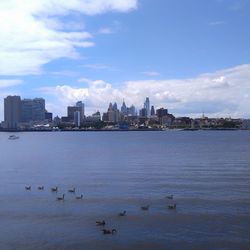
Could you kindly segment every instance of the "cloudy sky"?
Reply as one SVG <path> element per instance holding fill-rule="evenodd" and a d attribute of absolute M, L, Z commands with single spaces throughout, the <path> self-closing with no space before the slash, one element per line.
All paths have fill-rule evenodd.
<path fill-rule="evenodd" d="M 47 109 L 57 115 L 65 115 L 67 105 L 71 105 L 80 100 L 84 101 L 88 115 L 97 110 L 103 111 L 107 109 L 108 103 L 116 101 L 119 107 L 124 97 L 127 105 L 134 104 L 137 108 L 141 108 L 145 97 L 149 96 L 152 104 L 156 107 L 166 107 L 177 116 L 188 115 L 194 117 L 200 117 L 202 112 L 211 117 L 229 116 L 234 117 L 250 117 L 250 4 L 250 0 L 212 0 L 206 1 L 192 0 L 46 0 L 0 0 L 0 120 L 3 120 L 3 97 L 15 94 L 24 98 L 45 97 Z"/>

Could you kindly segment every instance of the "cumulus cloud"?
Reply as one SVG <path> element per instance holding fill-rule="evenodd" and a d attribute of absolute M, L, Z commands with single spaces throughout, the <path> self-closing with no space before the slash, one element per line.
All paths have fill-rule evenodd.
<path fill-rule="evenodd" d="M 56 110 L 61 114 L 65 114 L 67 105 L 72 105 L 78 100 L 83 100 L 86 104 L 86 108 L 90 113 L 98 109 L 102 111 L 106 110 L 109 102 L 117 102 L 121 104 L 123 97 L 128 105 L 134 104 L 136 107 L 141 108 L 146 96 L 150 97 L 151 103 L 157 107 L 166 107 L 177 116 L 188 115 L 194 117 L 200 116 L 203 111 L 208 115 L 217 117 L 221 116 L 246 117 L 250 117 L 250 96 L 245 94 L 250 92 L 250 65 L 242 65 L 236 67 L 207 74 L 200 75 L 196 77 L 188 79 L 156 80 L 146 80 L 128 81 L 119 87 L 116 87 L 102 80 L 93 81 L 89 79 L 82 78 L 78 82 L 83 82 L 88 85 L 84 87 L 72 87 L 66 84 L 42 89 L 42 91 L 56 97 L 55 102 L 58 102 L 61 109 Z"/>
<path fill-rule="evenodd" d="M 93 38 L 90 32 L 83 30 L 84 26 L 71 21 L 67 23 L 62 18 L 68 15 L 77 12 L 84 15 L 94 15 L 104 13 L 110 11 L 116 11 L 125 12 L 137 8 L 137 0 L 91 0 L 76 0 L 72 1 L 64 0 L 44 0 L 40 1 L 26 0 L 9 0 L 7 1 L 0 1 L 0 34 L 0 75 L 21 75 L 36 74 L 40 73 L 43 65 L 53 60 L 61 58 L 68 58 L 75 59 L 80 57 L 77 48 L 82 47 L 82 48 L 94 46 Z"/>

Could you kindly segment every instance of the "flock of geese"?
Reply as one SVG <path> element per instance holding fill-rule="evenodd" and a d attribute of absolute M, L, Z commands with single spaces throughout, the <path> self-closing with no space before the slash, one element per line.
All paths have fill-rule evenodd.
<path fill-rule="evenodd" d="M 106 235 L 108 234 L 112 235 L 117 233 L 117 230 L 113 228 L 114 229 L 110 229 L 104 228 L 105 227 L 106 223 L 105 220 L 99 220 L 101 221 L 96 221 L 96 226 L 98 226 L 103 227 L 103 229 L 100 230 Z M 168 205 L 168 209 L 171 210 L 176 210 L 176 203 L 175 203 Z M 62 196 L 57 196 L 56 199 L 58 201 L 64 201 L 65 199 L 65 194 L 62 194 Z M 150 205 L 144 205 L 146 206 L 141 206 L 141 210 L 146 211 L 147 211 L 150 209 Z M 118 216 L 123 217 L 127 215 L 127 211 L 125 210 L 119 213 L 118 212 Z M 68 192 L 74 194 L 76 193 L 76 188 L 74 187 L 69 189 L 68 188 Z M 51 192 L 57 193 L 58 191 L 58 186 L 50 188 Z M 173 195 L 169 195 L 165 197 L 169 200 L 173 200 L 174 198 L 174 196 Z M 81 196 L 75 196 L 76 199 L 79 200 L 83 199 L 83 194 L 79 195 Z M 37 189 L 41 191 L 43 191 L 44 190 L 44 186 L 38 186 Z M 25 190 L 29 191 L 31 190 L 31 186 L 25 186 Z"/>
<path fill-rule="evenodd" d="M 56 199 L 58 201 L 64 201 L 65 199 L 65 194 L 62 194 L 62 196 L 57 196 Z M 75 194 L 76 192 L 76 188 L 74 187 L 67 190 L 69 191 L 67 192 Z M 56 186 L 57 187 L 53 187 L 49 190 L 51 190 L 51 192 L 57 193 L 58 191 L 58 187 Z M 83 194 L 74 197 L 78 200 L 83 199 Z M 45 190 L 44 189 L 44 186 L 38 186 L 37 189 L 41 191 Z M 25 186 L 25 190 L 29 191 L 31 190 L 31 186 Z"/>
<path fill-rule="evenodd" d="M 109 229 L 103 228 L 102 230 L 103 234 L 110 234 L 112 235 L 117 233 L 117 230 L 113 228 L 114 229 Z M 96 221 L 96 226 L 98 226 L 105 227 L 106 223 L 105 220 L 100 220 L 102 221 Z M 172 210 L 176 210 L 176 203 L 170 205 L 168 205 L 168 209 Z M 125 209 L 124 211 L 123 211 L 119 213 L 118 212 L 118 216 L 123 217 L 127 215 L 127 213 Z M 150 207 L 150 205 L 145 205 L 147 206 L 141 206 L 141 210 L 146 211 L 148 211 Z M 170 195 L 165 197 L 168 198 L 166 199 L 173 200 L 173 195 Z"/>

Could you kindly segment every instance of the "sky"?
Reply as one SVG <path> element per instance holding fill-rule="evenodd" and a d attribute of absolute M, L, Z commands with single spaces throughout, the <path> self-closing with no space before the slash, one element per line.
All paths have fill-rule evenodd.
<path fill-rule="evenodd" d="M 151 104 L 156 108 L 165 107 L 176 116 L 200 117 L 203 113 L 210 117 L 232 117 L 250 118 L 250 0 L 212 0 L 206 1 L 194 0 L 53 0 L 0 0 L 0 120 L 3 120 L 3 99 L 8 95 L 19 95 L 23 98 L 43 97 L 46 101 L 46 109 L 55 115 L 66 115 L 66 107 L 80 100 L 84 102 L 87 116 L 98 110 L 102 112 L 107 110 L 109 102 L 117 102 L 119 108 L 124 98 L 127 106 L 135 105 L 137 109 L 142 108 L 145 98 L 149 96 Z"/>

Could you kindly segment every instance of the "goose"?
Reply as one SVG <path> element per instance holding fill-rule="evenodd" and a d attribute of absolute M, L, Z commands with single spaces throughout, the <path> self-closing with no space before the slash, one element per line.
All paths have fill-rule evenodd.
<path fill-rule="evenodd" d="M 26 191 L 27 190 L 31 190 L 31 186 L 25 186 Z"/>
<path fill-rule="evenodd" d="M 73 188 L 68 190 L 68 192 L 73 193 L 75 193 L 75 187 Z"/>
<path fill-rule="evenodd" d="M 44 186 L 38 186 L 38 190 L 44 190 Z"/>
<path fill-rule="evenodd" d="M 76 196 L 76 200 L 77 198 L 78 200 L 83 198 L 83 194 L 79 195 L 81 196 Z"/>
<path fill-rule="evenodd" d="M 102 229 L 104 235 L 105 234 L 113 234 L 117 233 L 117 230 L 115 229 L 109 230 L 111 229 Z"/>
<path fill-rule="evenodd" d="M 142 206 L 141 209 L 145 211 L 149 210 L 150 205 L 149 207 L 149 205 L 145 206 Z"/>
<path fill-rule="evenodd" d="M 176 208 L 176 204 L 172 205 L 170 205 L 169 204 L 168 209 L 175 210 Z"/>
<path fill-rule="evenodd" d="M 52 188 L 51 189 L 52 192 L 57 192 L 58 191 L 58 187 L 57 186 Z"/>
<path fill-rule="evenodd" d="M 64 201 L 65 194 L 63 194 L 62 197 L 57 197 L 57 200 L 60 201 Z"/>
<path fill-rule="evenodd" d="M 166 196 L 167 199 L 173 199 L 173 195 L 168 195 L 170 196 Z"/>
<path fill-rule="evenodd" d="M 102 221 L 96 221 L 96 226 L 104 226 L 106 223 L 104 220 Z"/>
<path fill-rule="evenodd" d="M 126 211 L 124 209 L 124 211 L 119 213 L 118 215 L 121 216 L 126 216 Z"/>

